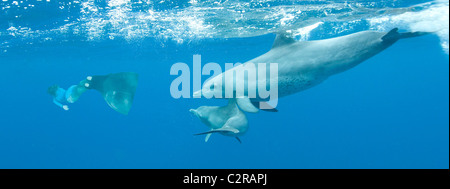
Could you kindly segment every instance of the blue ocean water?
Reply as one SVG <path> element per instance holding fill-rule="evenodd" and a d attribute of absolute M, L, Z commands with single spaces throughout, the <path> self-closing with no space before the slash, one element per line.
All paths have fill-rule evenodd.
<path fill-rule="evenodd" d="M 133 1 L 123 0 L 101 1 L 18 1 L 2 0 L 1 4 L 0 23 L 0 100 L 0 168 L 444 168 L 449 169 L 449 70 L 448 39 L 448 1 L 199 1 Z M 299 40 L 313 40 L 334 37 L 369 29 L 385 31 L 397 26 L 403 31 L 432 31 L 437 33 L 421 37 L 401 40 L 388 49 L 350 70 L 332 77 L 316 87 L 279 99 L 278 113 L 264 112 L 248 115 L 250 130 L 241 138 L 242 144 L 227 136 L 215 135 L 205 144 L 203 136 L 192 135 L 209 129 L 187 110 L 204 105 L 225 105 L 226 101 L 218 99 L 173 99 L 168 88 L 176 77 L 169 74 L 172 64 L 182 62 L 192 65 L 193 54 L 201 54 L 203 64 L 214 62 L 221 64 L 247 61 L 270 50 L 276 31 L 292 31 Z M 139 73 L 139 82 L 132 109 L 126 117 L 109 108 L 98 92 L 88 90 L 67 112 L 54 105 L 46 89 L 54 83 L 66 88 L 89 76 L 113 73 L 130 71 Z"/>

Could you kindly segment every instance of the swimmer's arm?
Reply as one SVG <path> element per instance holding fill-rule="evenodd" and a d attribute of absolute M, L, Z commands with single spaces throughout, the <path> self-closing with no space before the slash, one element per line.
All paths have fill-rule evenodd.
<path fill-rule="evenodd" d="M 68 106 L 66 105 L 64 105 L 59 102 L 55 99 L 54 98 L 53 103 L 62 108 L 65 110 L 68 110 Z"/>

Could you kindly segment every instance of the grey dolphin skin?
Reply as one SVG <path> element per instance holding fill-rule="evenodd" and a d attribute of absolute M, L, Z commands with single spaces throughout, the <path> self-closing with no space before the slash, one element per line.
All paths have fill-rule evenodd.
<path fill-rule="evenodd" d="M 194 135 L 201 135 L 206 134 L 205 141 L 206 142 L 208 141 L 212 133 L 218 133 L 223 135 L 228 136 L 234 137 L 241 143 L 239 136 L 241 136 L 247 131 L 248 127 L 248 122 L 247 118 L 243 112 L 239 110 L 236 104 L 236 99 L 231 98 L 226 106 L 221 107 L 217 106 L 202 106 L 196 109 L 192 109 L 189 111 L 196 116 L 212 130 L 205 132 Z"/>
<path fill-rule="evenodd" d="M 364 61 L 386 49 L 400 39 L 420 36 L 428 33 L 425 32 L 413 32 L 399 33 L 397 27 L 388 32 L 364 31 L 340 37 L 328 39 L 312 41 L 296 41 L 292 38 L 284 34 L 277 34 L 276 38 L 270 51 L 247 62 L 226 71 L 207 81 L 203 86 L 203 94 L 214 94 L 214 90 L 218 88 L 222 89 L 223 95 L 227 84 L 225 73 L 243 69 L 246 64 L 254 63 L 257 69 L 258 63 L 278 63 L 278 77 L 269 76 L 268 80 L 258 81 L 258 77 L 255 81 L 249 81 L 245 78 L 236 77 L 235 80 L 243 80 L 248 83 L 253 82 L 257 83 L 262 82 L 269 83 L 266 87 L 273 82 L 278 82 L 278 98 L 299 92 L 317 85 L 326 80 L 329 76 L 343 72 L 352 68 Z M 258 108 L 253 105 L 252 101 L 268 101 L 264 99 L 255 98 L 250 100 L 244 96 L 238 99 L 237 103 L 242 110 L 249 112 L 257 112 Z M 200 97 L 202 94 L 202 90 L 194 92 L 194 97 Z M 233 85 L 233 81 L 227 83 Z"/>

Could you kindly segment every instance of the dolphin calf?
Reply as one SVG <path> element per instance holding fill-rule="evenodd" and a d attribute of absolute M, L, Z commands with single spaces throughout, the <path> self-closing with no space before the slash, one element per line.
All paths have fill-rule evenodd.
<path fill-rule="evenodd" d="M 413 32 L 399 33 L 397 27 L 388 32 L 366 31 L 359 32 L 344 36 L 328 39 L 312 41 L 297 41 L 285 34 L 277 34 L 271 50 L 245 63 L 228 70 L 212 78 L 204 83 L 202 90 L 194 92 L 194 97 L 200 97 L 208 93 L 214 94 L 218 88 L 224 94 L 226 88 L 234 88 L 226 85 L 233 85 L 238 80 L 244 80 L 242 83 L 254 84 L 263 82 L 266 83 L 266 88 L 270 88 L 270 83 L 277 82 L 278 86 L 278 98 L 299 92 L 317 85 L 326 80 L 329 76 L 343 72 L 352 68 L 364 61 L 386 49 L 400 39 L 420 36 L 428 33 L 426 32 Z M 254 63 L 257 69 L 259 63 L 278 63 L 278 75 L 274 76 L 270 75 L 267 79 L 261 79 L 257 76 L 255 81 L 248 80 L 249 77 L 242 76 L 228 77 L 224 76 L 229 72 L 241 71 L 248 64 Z M 249 99 L 248 96 L 235 96 L 237 103 L 241 109 L 247 112 L 258 112 L 259 107 L 255 106 L 255 102 L 262 101 L 262 103 L 268 99 L 255 98 Z M 244 94 L 248 94 L 248 86 L 243 90 L 246 90 Z M 255 85 L 257 89 L 259 85 Z"/>
<path fill-rule="evenodd" d="M 247 131 L 248 127 L 248 122 L 247 118 L 243 112 L 238 108 L 236 104 L 236 100 L 233 98 L 229 100 L 228 105 L 222 107 L 216 106 L 202 106 L 196 109 L 190 109 L 190 112 L 199 118 L 206 125 L 212 129 L 206 132 L 200 133 L 194 135 L 201 135 L 206 134 L 205 141 L 206 142 L 208 141 L 212 133 L 219 133 L 223 135 L 228 136 L 234 137 L 241 143 L 239 136 L 241 136 Z"/>

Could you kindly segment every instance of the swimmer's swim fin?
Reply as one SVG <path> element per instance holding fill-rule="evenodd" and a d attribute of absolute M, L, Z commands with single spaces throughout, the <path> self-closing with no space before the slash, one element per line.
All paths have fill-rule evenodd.
<path fill-rule="evenodd" d="M 135 93 L 138 81 L 138 74 L 133 72 L 124 72 L 120 73 L 117 73 L 105 75 L 101 75 L 91 76 L 81 82 L 87 88 L 96 90 L 100 92 L 107 103 L 110 107 L 120 113 L 127 115 L 131 108 Z"/>

